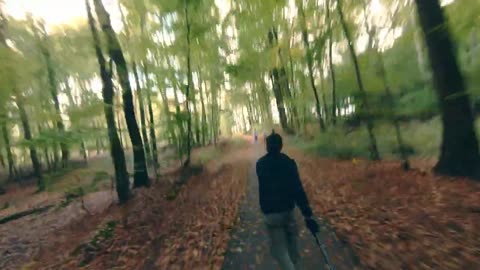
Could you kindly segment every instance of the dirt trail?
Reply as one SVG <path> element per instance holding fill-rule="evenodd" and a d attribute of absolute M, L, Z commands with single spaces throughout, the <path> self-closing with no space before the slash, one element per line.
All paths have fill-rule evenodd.
<path fill-rule="evenodd" d="M 258 201 L 258 182 L 255 171 L 255 162 L 260 156 L 264 154 L 263 145 L 260 143 L 254 147 L 256 152 L 255 158 L 251 160 L 251 164 L 247 186 L 246 195 L 240 207 L 239 218 L 238 222 L 232 231 L 230 240 L 222 269 L 225 270 L 242 270 L 251 269 L 274 270 L 278 269 L 278 267 L 271 257 L 269 252 L 268 237 L 264 225 Z M 338 240 L 334 232 L 324 221 L 320 222 L 321 231 L 319 235 L 319 239 L 326 244 L 330 258 L 333 260 L 336 269 L 353 269 L 353 257 L 350 249 Z M 297 221 L 300 229 L 299 246 L 301 253 L 304 269 L 327 269 L 319 248 L 316 245 L 313 238 L 304 226 L 302 217 L 297 208 L 296 211 Z"/>

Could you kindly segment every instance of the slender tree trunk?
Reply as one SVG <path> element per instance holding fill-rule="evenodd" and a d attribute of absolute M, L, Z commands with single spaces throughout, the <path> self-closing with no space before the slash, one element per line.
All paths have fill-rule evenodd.
<path fill-rule="evenodd" d="M 394 99 L 387 81 L 386 71 L 385 66 L 381 52 L 376 51 L 378 55 L 379 61 L 379 72 L 383 82 L 384 86 L 384 90 L 387 97 L 387 101 L 394 114 L 392 118 L 393 125 L 394 125 L 397 142 L 399 148 L 400 156 L 402 163 L 402 167 L 406 170 L 410 169 L 410 165 L 404 142 L 402 136 L 400 128 L 400 124 L 398 118 L 395 114 L 394 107 Z"/>
<path fill-rule="evenodd" d="M 28 117 L 24 106 L 23 97 L 20 96 L 20 94 L 16 93 L 16 102 L 19 112 L 21 123 L 23 128 L 24 138 L 26 142 L 31 142 L 32 138 Z M 35 176 L 37 177 L 37 186 L 39 191 L 43 191 L 45 188 L 45 184 L 42 173 L 41 163 L 40 163 L 36 149 L 34 145 L 30 143 L 29 147 L 30 155 Z"/>
<path fill-rule="evenodd" d="M 97 157 L 101 152 L 102 148 L 101 150 L 100 141 L 101 139 L 97 137 L 95 140 L 96 152 Z M 121 147 L 121 144 L 120 145 Z"/>
<path fill-rule="evenodd" d="M 13 179 L 15 170 L 15 165 L 12 151 L 11 147 L 10 138 L 7 126 L 7 123 L 4 121 L 2 121 L 1 126 L 2 133 L 4 144 L 5 142 L 5 148 L 7 156 L 9 179 Z"/>
<path fill-rule="evenodd" d="M 455 176 L 459 176 L 480 177 L 480 162 L 479 147 L 474 127 L 474 119 L 469 99 L 468 93 L 466 93 L 465 84 L 458 65 L 455 55 L 453 45 L 444 15 L 439 0 L 416 0 L 417 9 L 421 25 L 426 42 L 431 66 L 433 73 L 433 80 L 440 103 L 443 126 L 441 152 L 439 160 L 434 169 L 437 173 Z"/>
<path fill-rule="evenodd" d="M 325 91 L 323 85 L 323 76 L 320 76 L 319 81 L 319 88 L 322 95 L 322 99 L 324 116 L 324 122 L 326 122 L 329 118 L 329 111 L 328 107 L 327 102 Z M 322 65 L 319 65 L 319 70 L 320 74 L 323 74 L 323 69 Z"/>
<path fill-rule="evenodd" d="M 191 98 L 192 102 L 194 123 L 193 124 L 194 128 L 195 140 L 195 144 L 198 145 L 199 145 L 201 140 L 200 137 L 200 128 L 199 119 L 200 119 L 197 106 L 196 97 L 196 92 L 193 88 L 191 92 Z"/>
<path fill-rule="evenodd" d="M 0 149 L 0 163 L 3 169 L 7 169 L 6 168 L 5 158 L 2 151 Z"/>
<path fill-rule="evenodd" d="M 186 154 L 186 137 L 187 137 L 185 129 L 183 117 L 181 117 L 181 113 L 182 113 L 180 106 L 177 90 L 175 88 L 174 92 L 174 96 L 176 113 L 176 123 L 179 128 L 180 137 L 179 140 L 179 144 L 181 151 L 182 159 L 184 154 Z"/>
<path fill-rule="evenodd" d="M 152 89 L 149 78 L 148 77 L 148 67 L 146 62 L 143 63 L 144 72 L 146 87 L 147 87 L 146 92 L 146 96 L 148 105 L 149 121 L 150 142 L 151 144 L 151 151 L 153 159 L 155 170 L 156 175 L 158 175 L 158 172 L 160 165 L 159 166 L 158 153 L 157 142 L 155 130 L 155 122 L 152 105 L 151 94 L 151 89 Z M 166 116 L 169 117 L 169 115 Z"/>
<path fill-rule="evenodd" d="M 203 89 L 204 90 L 206 91 L 206 86 L 204 82 L 202 88 L 202 83 L 199 79 L 199 89 L 201 105 L 202 113 L 201 129 L 202 131 L 202 145 L 206 145 L 207 129 L 207 124 L 208 126 L 207 119 L 205 105 Z"/>
<path fill-rule="evenodd" d="M 306 23 L 305 14 L 303 8 L 303 0 L 299 0 L 298 5 L 299 13 L 301 22 L 300 22 L 302 34 L 302 38 L 304 46 L 306 51 L 305 55 L 307 63 L 308 73 L 310 85 L 315 97 L 315 104 L 320 130 L 323 131 L 325 130 L 325 123 L 322 116 L 319 96 L 317 90 L 313 73 L 313 64 L 312 53 L 310 49 L 308 38 L 308 33 L 306 27 Z"/>
<path fill-rule="evenodd" d="M 410 166 L 405 146 L 400 129 L 400 124 L 397 117 L 396 118 L 394 107 L 395 107 L 393 95 L 392 94 L 388 83 L 386 71 L 382 53 L 378 50 L 377 46 L 378 42 L 373 43 L 376 38 L 376 31 L 375 26 L 370 26 L 366 16 L 367 12 L 367 6 L 364 0 L 362 0 L 363 5 L 363 9 L 365 16 L 365 20 L 366 30 L 368 34 L 369 38 L 367 52 L 372 50 L 378 61 L 378 66 L 377 64 L 376 69 L 382 81 L 389 109 L 392 111 L 392 123 L 395 129 L 395 133 L 402 163 L 402 168 L 406 170 L 410 169 Z"/>
<path fill-rule="evenodd" d="M 58 98 L 58 88 L 54 66 L 48 46 L 48 37 L 43 24 L 42 26 L 44 33 L 43 40 L 37 36 L 39 47 L 44 58 L 48 77 L 49 87 L 50 92 L 54 105 L 56 113 L 56 125 L 58 130 L 62 137 L 64 136 L 65 132 L 65 127 L 62 119 L 60 106 Z M 67 144 L 61 140 L 60 145 L 62 157 L 62 167 L 66 167 L 68 164 L 69 156 L 69 152 Z M 35 36 L 37 32 L 36 29 L 34 29 Z"/>
<path fill-rule="evenodd" d="M 116 104 L 121 104 L 121 99 L 119 95 L 118 98 L 114 101 L 113 106 L 114 114 L 116 114 L 116 126 L 118 126 L 117 132 L 118 132 L 120 144 L 121 144 L 122 148 L 127 148 L 126 141 L 124 137 L 124 128 L 121 115 L 121 111 L 118 109 Z"/>
<path fill-rule="evenodd" d="M 111 24 L 109 15 L 105 9 L 101 0 L 94 0 L 96 12 L 105 35 L 107 39 L 107 45 L 111 59 L 115 62 L 118 78 L 123 91 L 123 107 L 128 130 L 133 150 L 134 162 L 134 187 L 150 186 L 143 144 L 138 125 L 136 120 L 133 102 L 133 97 L 129 79 L 128 68 L 119 42 Z"/>
<path fill-rule="evenodd" d="M 56 169 L 55 167 L 56 165 L 53 157 L 51 158 L 49 154 L 49 149 L 48 145 L 43 145 L 40 149 L 39 159 L 41 163 L 44 161 L 44 164 L 46 164 L 46 171 L 49 172 L 50 172 Z M 39 135 L 41 136 L 43 132 L 43 129 L 41 123 L 37 124 L 37 130 Z M 42 153 L 43 151 L 43 156 L 44 160 L 43 160 L 42 159 Z M 49 127 L 47 124 L 47 129 L 49 129 Z M 53 150 L 52 152 L 52 157 L 53 155 Z"/>
<path fill-rule="evenodd" d="M 167 90 L 159 89 L 161 100 L 162 98 L 163 107 L 162 105 L 164 114 L 167 119 L 167 126 L 170 136 L 171 140 L 173 140 L 177 146 L 177 149 L 180 153 L 181 147 L 182 146 L 178 145 L 179 141 L 176 137 L 176 135 L 172 118 L 172 113 L 170 112 L 169 103 L 166 93 L 166 91 Z M 180 110 L 180 109 L 177 102 L 175 105 L 177 115 L 179 114 Z M 155 74 L 157 82 L 159 82 L 163 80 L 157 75 L 159 74 Z M 182 123 L 178 124 L 180 130 L 184 130 L 183 129 Z M 182 136 L 182 133 L 179 135 Z"/>
<path fill-rule="evenodd" d="M 178 96 L 177 89 L 174 89 L 173 94 L 174 92 L 175 110 L 175 115 L 176 125 L 179 129 L 178 142 L 178 147 L 181 159 L 183 159 L 183 155 L 185 154 L 185 141 L 186 135 L 183 119 L 180 117 L 181 113 L 180 105 Z M 173 71 L 174 68 L 169 57 L 166 55 L 166 61 L 168 69 L 172 71 L 169 75 L 170 75 L 170 80 L 172 85 L 180 87 L 178 82 Z M 165 104 L 168 106 L 168 102 L 165 90 L 163 91 L 164 99 Z M 157 81 L 163 81 L 156 73 Z M 162 36 L 164 39 L 165 37 L 163 34 Z M 173 125 L 172 126 L 172 130 L 174 130 Z"/>
<path fill-rule="evenodd" d="M 132 65 L 132 67 L 136 85 L 139 104 L 140 119 L 141 127 L 141 131 L 143 139 L 143 143 L 145 148 L 146 157 L 151 158 L 150 144 L 148 138 L 147 131 L 146 116 L 144 108 L 145 108 L 143 96 L 143 91 L 140 84 L 136 63 L 133 60 Z"/>
<path fill-rule="evenodd" d="M 277 108 L 279 114 L 280 122 L 281 125 L 284 130 L 288 131 L 289 129 L 286 113 L 280 86 L 278 82 L 278 71 L 275 67 L 271 72 L 271 76 L 270 76 L 272 83 L 273 88 L 273 92 L 275 97 Z"/>
<path fill-rule="evenodd" d="M 247 102 L 246 106 L 247 112 L 247 116 L 250 128 L 251 129 L 253 129 L 254 122 L 253 111 L 250 98 L 247 95 Z"/>
<path fill-rule="evenodd" d="M 83 159 L 86 165 L 88 162 L 88 155 L 86 145 L 84 140 L 81 140 L 80 147 L 80 151 L 82 155 Z"/>
<path fill-rule="evenodd" d="M 93 43 L 100 68 L 100 73 L 103 85 L 102 94 L 104 101 L 104 112 L 108 130 L 108 134 L 110 145 L 110 152 L 114 165 L 115 170 L 116 188 L 120 203 L 125 203 L 129 198 L 130 194 L 128 173 L 127 171 L 124 152 L 121 146 L 119 137 L 116 128 L 113 106 L 113 102 L 114 92 L 112 78 L 112 71 L 107 70 L 106 62 L 101 50 L 99 37 L 92 14 L 90 6 L 88 2 L 90 0 L 85 0 L 87 6 L 88 20 L 93 39 Z"/>
<path fill-rule="evenodd" d="M 148 160 L 152 160 L 152 157 L 150 149 L 150 145 L 147 133 L 145 108 L 144 105 L 144 98 L 142 92 L 142 88 L 140 84 L 136 62 L 133 59 L 132 63 L 132 67 L 136 86 L 138 104 L 137 108 L 140 115 L 141 133 L 145 150 L 146 156 Z M 123 9 L 119 0 L 118 5 L 118 9 L 120 12 L 122 22 L 124 26 L 125 31 L 127 40 L 130 40 L 131 35 L 130 34 L 129 27 L 127 24 L 123 10 Z M 141 23 L 142 37 L 143 35 L 143 19 L 141 19 Z"/>
<path fill-rule="evenodd" d="M 277 67 L 274 67 L 270 73 L 270 77 L 272 82 L 272 86 L 276 102 L 280 120 L 281 125 L 283 130 L 287 131 L 285 132 L 290 132 L 290 129 L 288 124 L 287 117 L 285 109 L 285 105 L 281 88 L 279 71 Z M 268 33 L 268 38 L 270 46 L 271 47 L 273 48 L 274 44 L 274 33 L 271 29 Z"/>
<path fill-rule="evenodd" d="M 218 125 L 219 119 L 218 121 L 219 116 L 218 99 L 218 91 L 214 84 L 212 87 L 212 84 L 210 85 L 211 91 L 212 100 L 211 107 L 211 117 L 212 133 L 213 141 L 214 145 L 216 145 L 218 136 L 219 124 Z"/>
<path fill-rule="evenodd" d="M 186 107 L 188 116 L 187 125 L 187 158 L 184 164 L 185 167 L 189 166 L 191 157 L 191 148 L 192 126 L 192 116 L 190 110 L 190 95 L 191 87 L 193 91 L 193 84 L 191 66 L 190 44 L 191 40 L 191 28 L 190 24 L 188 8 L 189 4 L 189 0 L 185 0 L 185 8 L 184 8 L 186 23 L 186 27 L 187 33 L 186 37 L 187 41 L 187 74 L 188 80 L 186 90 Z"/>
<path fill-rule="evenodd" d="M 243 129 L 243 133 L 246 134 L 248 133 L 247 125 L 247 121 L 246 121 L 244 112 L 244 108 L 242 106 L 241 113 L 242 120 L 243 126 L 242 124 Z"/>
<path fill-rule="evenodd" d="M 133 95 L 134 100 L 133 102 L 136 115 L 140 114 L 140 120 L 142 141 L 144 146 L 147 160 L 151 160 L 150 150 L 150 146 L 148 142 L 148 136 L 146 130 L 146 117 L 144 107 L 144 101 L 142 93 L 142 89 L 140 85 L 137 66 L 135 60 L 132 60 L 132 66 L 136 87 L 137 95 Z M 120 13 L 122 24 L 123 24 L 127 41 L 127 47 L 131 37 L 129 27 L 126 20 L 125 15 L 123 11 L 122 5 L 120 1 L 118 1 L 118 9 Z M 117 118 L 120 120 L 119 114 L 117 112 Z M 120 103 L 120 99 L 118 99 L 119 105 Z M 141 24 L 144 21 L 141 19 Z M 127 141 L 124 138 L 123 141 Z M 122 135 L 120 138 L 122 139 Z"/>
<path fill-rule="evenodd" d="M 70 86 L 68 78 L 64 81 L 65 87 L 65 94 L 66 94 L 69 101 L 70 106 L 73 107 L 77 107 L 78 105 L 73 96 L 71 87 Z M 84 139 L 81 139 L 80 146 L 80 150 L 81 154 L 83 157 L 86 164 L 88 163 L 88 155 Z M 82 91 L 86 92 L 87 90 L 84 83 L 80 81 L 80 87 Z"/>
<path fill-rule="evenodd" d="M 270 99 L 267 88 L 266 84 L 263 78 L 261 77 L 259 81 L 260 81 L 260 91 L 261 99 L 265 108 L 266 116 L 268 123 L 268 125 L 272 125 L 273 123 L 273 119 L 272 115 Z"/>
<path fill-rule="evenodd" d="M 380 158 L 377 145 L 375 136 L 373 130 L 373 122 L 371 118 L 370 111 L 370 107 L 368 102 L 368 98 L 365 90 L 361 76 L 360 69 L 353 42 L 350 35 L 343 13 L 342 8 L 342 4 L 341 0 L 337 0 L 337 8 L 341 24 L 348 43 L 349 50 L 354 64 L 356 77 L 362 101 L 362 106 L 366 113 L 365 120 L 369 137 L 371 159 L 375 160 L 379 160 Z"/>
<path fill-rule="evenodd" d="M 279 75 L 279 81 L 280 87 L 283 93 L 286 97 L 291 119 L 291 125 L 295 126 L 296 120 L 294 119 L 298 119 L 298 113 L 295 104 L 294 104 L 287 73 L 285 67 L 285 62 L 283 58 L 282 52 L 280 46 L 277 52 L 280 62 L 280 68 L 278 69 Z M 275 28 L 272 28 L 273 37 L 274 37 L 273 41 L 278 45 L 278 36 Z M 290 128 L 290 129 L 285 131 L 290 133 L 294 133 L 294 130 Z"/>
<path fill-rule="evenodd" d="M 333 42 L 332 27 L 332 21 L 330 18 L 330 4 L 331 0 L 327 0 L 326 12 L 327 12 L 326 18 L 328 26 L 329 43 L 328 52 L 329 67 L 330 73 L 331 82 L 332 102 L 332 116 L 331 114 L 332 120 L 332 124 L 334 125 L 336 124 L 337 110 L 336 84 L 335 70 L 336 69 L 334 69 L 332 53 Z"/>

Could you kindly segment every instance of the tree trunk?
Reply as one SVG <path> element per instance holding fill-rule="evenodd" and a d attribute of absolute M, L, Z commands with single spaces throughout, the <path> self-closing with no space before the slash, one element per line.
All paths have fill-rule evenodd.
<path fill-rule="evenodd" d="M 272 115 L 270 99 L 266 84 L 262 76 L 260 79 L 260 94 L 263 105 L 265 110 L 266 116 L 268 123 L 268 125 L 272 125 L 273 123 L 273 119 Z"/>
<path fill-rule="evenodd" d="M 101 0 L 94 0 L 96 13 L 105 35 L 107 39 L 107 45 L 111 59 L 115 62 L 118 78 L 123 91 L 123 107 L 128 130 L 133 150 L 134 162 L 134 187 L 150 186 L 143 144 L 138 125 L 136 120 L 133 102 L 133 98 L 126 61 L 119 42 L 111 24 L 109 15 L 105 9 Z"/>
<path fill-rule="evenodd" d="M 43 191 L 45 188 L 45 183 L 43 178 L 41 164 L 39 160 L 37 152 L 35 146 L 31 144 L 32 136 L 29 122 L 27 114 L 25 110 L 23 99 L 19 93 L 16 93 L 16 102 L 19 112 L 21 123 L 23 128 L 24 138 L 29 144 L 30 157 L 32 162 L 33 170 L 34 168 L 34 173 L 37 178 L 37 186 L 39 191 Z"/>
<path fill-rule="evenodd" d="M 327 119 L 328 120 L 329 115 L 329 111 L 327 103 L 327 101 L 325 93 L 323 86 L 323 76 L 320 76 L 319 80 L 320 90 L 320 91 L 322 95 L 323 110 L 324 114 L 324 123 Z M 322 65 L 319 65 L 319 70 L 320 74 L 323 74 L 323 69 Z"/>
<path fill-rule="evenodd" d="M 480 176 L 480 164 L 479 147 L 474 128 L 474 119 L 469 100 L 469 96 L 466 92 L 464 80 L 461 74 L 454 52 L 453 45 L 442 9 L 438 0 L 416 0 L 417 9 L 421 25 L 426 42 L 431 66 L 433 73 L 433 80 L 439 100 L 441 110 L 443 127 L 441 151 L 439 160 L 434 169 L 437 173 L 455 176 L 467 176 L 471 177 Z"/>
<path fill-rule="evenodd" d="M 187 137 L 185 129 L 183 117 L 180 117 L 182 113 L 180 106 L 177 90 L 178 89 L 174 89 L 174 95 L 176 114 L 176 124 L 179 128 L 179 146 L 180 150 L 181 158 L 183 158 L 183 156 L 186 152 L 186 137 Z"/>
<path fill-rule="evenodd" d="M 331 82 L 332 102 L 332 124 L 335 125 L 336 123 L 337 110 L 336 85 L 335 71 L 333 63 L 332 52 L 333 42 L 332 27 L 332 23 L 330 17 L 330 1 L 332 0 L 327 0 L 326 12 L 327 12 L 326 18 L 328 26 L 329 43 L 328 52 L 329 67 L 330 73 Z"/>
<path fill-rule="evenodd" d="M 184 164 L 185 167 L 189 166 L 191 157 L 191 148 L 192 126 L 192 118 L 190 110 L 190 87 L 193 91 L 193 84 L 191 66 L 190 44 L 191 40 L 191 27 L 190 25 L 188 8 L 189 0 L 185 0 L 184 4 L 185 4 L 184 10 L 185 14 L 187 35 L 186 33 L 187 45 L 187 74 L 188 80 L 187 78 L 186 97 L 186 107 L 188 116 L 187 125 L 187 158 Z"/>
<path fill-rule="evenodd" d="M 393 113 L 392 118 L 392 122 L 395 129 L 395 133 L 396 137 L 401 160 L 402 160 L 402 168 L 405 170 L 411 169 L 410 168 L 408 157 L 400 129 L 400 124 L 397 117 L 396 118 L 394 107 L 395 109 L 394 99 L 389 86 L 387 78 L 386 70 L 384 62 L 382 53 L 378 49 L 378 42 L 374 42 L 376 38 L 376 32 L 375 26 L 369 25 L 366 15 L 367 13 L 367 6 L 365 0 L 362 0 L 363 10 L 365 17 L 366 32 L 368 33 L 368 41 L 367 51 L 372 51 L 377 59 L 378 62 L 376 68 L 380 77 L 382 81 L 384 90 L 386 97 L 389 111 Z"/>
<path fill-rule="evenodd" d="M 100 47 L 100 41 L 88 0 L 85 0 L 87 6 L 88 20 L 93 39 L 93 43 L 100 69 L 100 73 L 103 85 L 102 90 L 102 94 L 104 101 L 104 112 L 107 125 L 109 141 L 110 143 L 110 153 L 114 164 L 116 184 L 116 189 L 120 203 L 124 203 L 130 198 L 129 179 L 126 166 L 125 157 L 116 128 L 113 106 L 113 102 L 114 92 L 112 78 L 112 71 L 107 70 L 106 62 Z"/>
<path fill-rule="evenodd" d="M 246 121 L 244 112 L 244 108 L 242 106 L 241 110 L 242 124 L 243 122 L 242 129 L 243 133 L 246 134 L 248 133 L 247 125 L 247 121 Z"/>
<path fill-rule="evenodd" d="M 309 80 L 315 99 L 315 104 L 320 130 L 323 131 L 325 130 L 325 123 L 322 116 L 319 96 L 317 90 L 313 73 L 313 61 L 308 39 L 308 33 L 306 27 L 306 23 L 305 14 L 303 8 L 303 0 L 297 2 L 300 4 L 298 6 L 300 17 L 301 22 L 300 22 L 302 34 L 302 38 L 306 53 L 305 53 L 307 64 Z"/>
<path fill-rule="evenodd" d="M 177 89 L 173 89 L 175 104 L 175 117 L 176 125 L 179 129 L 178 142 L 178 149 L 180 154 L 180 158 L 183 159 L 185 149 L 184 145 L 185 141 L 185 130 L 184 123 L 182 118 L 180 118 L 181 112 Z M 174 68 L 169 57 L 167 56 L 165 57 L 168 70 L 172 71 L 169 75 L 172 86 L 175 87 L 175 85 L 180 88 L 179 84 L 175 76 Z M 165 90 L 164 92 L 161 91 L 162 98 L 168 109 L 168 102 Z M 156 73 L 157 80 L 158 82 L 163 81 Z M 175 134 L 174 129 L 172 124 L 172 130 Z M 166 38 L 162 33 L 162 38 Z"/>
<path fill-rule="evenodd" d="M 149 121 L 150 142 L 151 144 L 151 151 L 153 159 L 155 170 L 156 175 L 158 175 L 158 171 L 160 166 L 159 164 L 158 155 L 157 142 L 155 130 L 155 122 L 152 105 L 151 94 L 151 89 L 152 89 L 149 78 L 148 77 L 148 69 L 147 64 L 145 61 L 143 64 L 145 80 L 146 84 L 146 96 L 148 105 Z"/>
<path fill-rule="evenodd" d="M 377 55 L 379 62 L 379 72 L 384 86 L 384 90 L 387 97 L 387 101 L 394 114 L 392 120 L 395 130 L 396 137 L 398 146 L 399 147 L 400 157 L 402 161 L 402 165 L 403 169 L 407 170 L 411 167 L 408 158 L 408 156 L 402 136 L 400 128 L 400 124 L 394 110 L 395 105 L 394 103 L 394 99 L 388 84 L 385 66 L 382 53 L 376 50 Z"/>
<path fill-rule="evenodd" d="M 210 86 L 211 90 L 211 97 L 212 101 L 211 106 L 211 117 L 212 133 L 213 141 L 214 145 L 216 145 L 218 137 L 219 131 L 219 118 L 218 97 L 218 91 L 216 86 L 211 84 Z"/>
<path fill-rule="evenodd" d="M 247 96 L 247 102 L 246 106 L 248 122 L 251 130 L 252 129 L 255 122 L 254 123 L 254 118 L 253 111 L 250 98 L 251 97 Z"/>
<path fill-rule="evenodd" d="M 196 145 L 199 145 L 201 140 L 200 135 L 201 135 L 200 130 L 200 126 L 199 121 L 200 119 L 197 106 L 196 97 L 196 92 L 193 87 L 191 93 L 191 98 L 192 102 L 194 123 L 193 124 L 194 126 L 195 142 Z"/>
<path fill-rule="evenodd" d="M 280 68 L 278 69 L 279 75 L 279 82 L 282 92 L 286 97 L 289 110 L 291 119 L 291 126 L 295 127 L 295 123 L 298 118 L 298 113 L 295 104 L 294 104 L 287 73 L 286 74 L 285 63 L 280 46 L 277 52 L 280 62 Z M 271 31 L 273 35 L 275 44 L 278 44 L 278 36 L 275 28 L 272 28 Z M 285 131 L 289 133 L 294 133 L 294 130 L 291 128 Z"/>
<path fill-rule="evenodd" d="M 7 153 L 8 170 L 9 174 L 8 175 L 9 179 L 13 179 L 15 172 L 15 165 L 14 161 L 13 154 L 11 147 L 9 132 L 7 127 L 7 123 L 5 122 L 6 118 L 2 121 L 1 126 L 2 134 L 5 145 L 6 155 Z"/>
<path fill-rule="evenodd" d="M 54 105 L 56 113 L 56 125 L 59 132 L 62 137 L 64 137 L 65 131 L 65 127 L 62 119 L 60 106 L 58 98 L 58 88 L 54 66 L 48 45 L 48 37 L 45 29 L 43 23 L 42 26 L 44 34 L 42 41 L 37 35 L 37 30 L 34 28 L 33 30 L 39 43 L 39 47 L 45 61 L 46 68 L 48 77 L 49 87 L 50 92 Z M 68 166 L 69 152 L 67 144 L 61 140 L 60 145 L 62 156 L 62 167 Z"/>
<path fill-rule="evenodd" d="M 380 158 L 377 145 L 375 136 L 373 130 L 373 122 L 371 118 L 370 111 L 367 94 L 366 93 L 361 76 L 360 69 L 353 42 L 350 35 L 343 13 L 342 8 L 342 4 L 341 0 L 337 0 L 337 8 L 339 15 L 341 24 L 348 43 L 349 50 L 354 64 L 356 77 L 362 101 L 362 106 L 366 112 L 365 119 L 366 124 L 369 138 L 371 160 L 379 160 Z"/>
<path fill-rule="evenodd" d="M 0 164 L 4 170 L 5 169 L 6 169 L 5 157 L 4 156 L 2 151 L 0 149 Z M 10 179 L 10 176 L 9 177 Z"/>
<path fill-rule="evenodd" d="M 275 98 L 279 115 L 281 125 L 283 130 L 287 131 L 285 132 L 290 132 L 290 129 L 288 124 L 287 117 L 285 109 L 285 105 L 281 88 L 279 71 L 277 67 L 274 67 L 270 73 L 270 77 Z M 269 46 L 273 48 L 274 44 L 273 42 L 274 40 L 274 34 L 272 29 L 268 33 Z"/>
<path fill-rule="evenodd" d="M 117 132 L 118 132 L 120 144 L 121 144 L 122 148 L 127 148 L 127 146 L 125 142 L 123 128 L 124 130 L 124 126 L 122 124 L 122 119 L 120 110 L 117 109 L 117 104 L 121 104 L 121 99 L 119 95 L 118 98 L 114 101 L 113 106 L 114 114 L 116 114 L 116 126 L 118 126 Z"/>
<path fill-rule="evenodd" d="M 201 129 L 202 131 L 202 145 L 206 145 L 207 129 L 207 124 L 208 126 L 207 119 L 205 105 L 203 90 L 207 91 L 205 81 L 202 88 L 202 83 L 200 79 L 199 80 L 199 88 L 201 105 L 202 113 Z"/>
<path fill-rule="evenodd" d="M 40 147 L 40 152 L 39 156 L 40 162 L 46 164 L 46 172 L 50 172 L 54 170 L 55 170 L 53 158 L 50 158 L 49 152 L 48 145 L 42 145 L 44 146 Z M 41 136 L 43 132 L 43 129 L 41 123 L 37 124 L 37 130 L 39 135 Z M 48 125 L 47 124 L 47 129 L 49 129 Z M 42 158 L 42 153 L 43 155 L 43 161 Z M 52 153 L 53 155 L 53 150 Z"/>
<path fill-rule="evenodd" d="M 161 99 L 162 99 L 163 106 L 163 111 L 165 116 L 167 120 L 167 125 L 168 131 L 170 135 L 170 139 L 174 142 L 177 147 L 177 151 L 181 151 L 181 146 L 176 144 L 180 143 L 179 142 L 179 141 L 176 137 L 176 135 L 172 118 L 172 114 L 170 111 L 168 98 L 166 94 L 166 90 L 162 89 L 159 89 Z M 162 80 L 158 74 L 155 74 L 157 82 L 163 81 Z M 176 106 L 176 111 L 177 115 L 179 114 L 180 110 L 180 109 L 177 102 Z M 181 123 L 178 125 L 180 130 L 183 130 L 183 127 Z M 182 136 L 182 133 L 179 135 Z"/>
<path fill-rule="evenodd" d="M 146 156 L 150 159 L 152 157 L 151 154 L 149 141 L 147 133 L 146 116 L 144 108 L 144 104 L 143 93 L 140 83 L 136 64 L 133 60 L 132 65 L 132 67 L 136 85 L 137 95 L 138 96 L 140 117 L 141 129 L 143 139 L 143 143 L 145 148 L 145 152 Z"/>

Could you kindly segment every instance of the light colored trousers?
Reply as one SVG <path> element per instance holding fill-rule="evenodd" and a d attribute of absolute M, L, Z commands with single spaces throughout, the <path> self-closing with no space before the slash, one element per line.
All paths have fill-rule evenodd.
<path fill-rule="evenodd" d="M 265 215 L 265 221 L 270 240 L 270 250 L 272 255 L 278 263 L 282 270 L 298 270 L 302 269 L 300 266 L 300 256 L 297 244 L 298 230 L 293 210 L 288 212 L 274 213 Z"/>

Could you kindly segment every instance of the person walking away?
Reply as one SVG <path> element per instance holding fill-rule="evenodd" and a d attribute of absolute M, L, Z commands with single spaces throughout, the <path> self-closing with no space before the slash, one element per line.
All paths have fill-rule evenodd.
<path fill-rule="evenodd" d="M 266 139 L 266 146 L 267 154 L 259 159 L 256 164 L 256 171 L 259 183 L 259 196 L 261 211 L 263 212 L 268 233 L 270 240 L 270 250 L 272 255 L 280 266 L 282 270 L 300 270 L 300 256 L 297 244 L 298 230 L 294 214 L 295 204 L 299 207 L 305 220 L 306 225 L 311 232 L 315 234 L 320 230 L 314 217 L 300 179 L 296 162 L 285 154 L 281 152 L 283 146 L 282 137 L 273 131 Z"/>
<path fill-rule="evenodd" d="M 256 130 L 254 130 L 254 142 L 256 143 L 258 139 L 258 135 Z"/>

